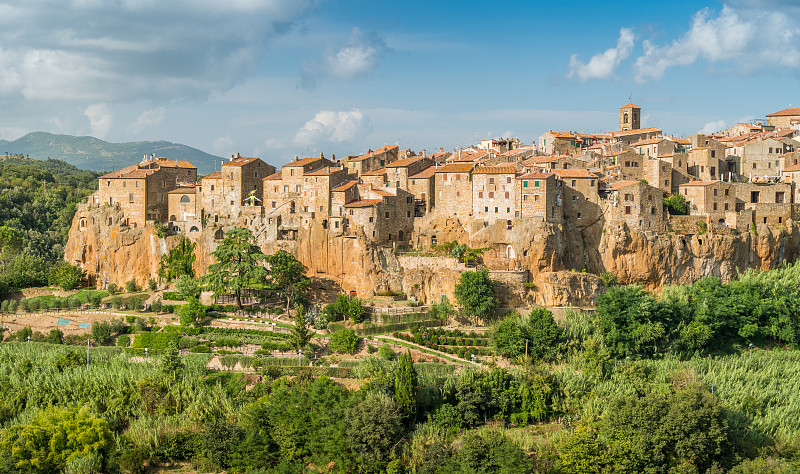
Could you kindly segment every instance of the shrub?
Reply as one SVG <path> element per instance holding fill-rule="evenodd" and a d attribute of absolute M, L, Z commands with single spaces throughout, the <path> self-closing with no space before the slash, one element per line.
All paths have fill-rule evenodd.
<path fill-rule="evenodd" d="M 117 334 L 122 334 L 128 332 L 128 327 L 122 318 L 115 318 L 110 321 L 110 326 L 112 333 Z"/>
<path fill-rule="evenodd" d="M 200 344 L 190 348 L 189 351 L 192 353 L 211 353 L 211 350 L 209 346 L 204 344 Z"/>
<path fill-rule="evenodd" d="M 123 334 L 117 337 L 117 346 L 124 347 L 128 347 L 130 344 L 130 338 L 127 334 Z"/>
<path fill-rule="evenodd" d="M 132 293 L 136 292 L 140 290 L 140 287 L 138 286 L 135 278 L 130 279 L 127 283 L 126 281 L 125 288 L 128 293 Z"/>
<path fill-rule="evenodd" d="M 389 360 L 393 360 L 395 356 L 395 353 L 389 345 L 385 344 L 378 347 L 378 354 L 382 359 Z"/>
<path fill-rule="evenodd" d="M 131 309 L 137 311 L 141 311 L 144 306 L 143 301 L 144 303 L 144 297 L 140 296 L 130 297 L 126 302 L 127 306 Z"/>
<path fill-rule="evenodd" d="M 159 313 L 162 311 L 162 302 L 161 298 L 157 298 L 150 306 L 150 310 L 154 312 Z"/>
<path fill-rule="evenodd" d="M 148 287 L 150 291 L 156 291 L 158 287 L 157 282 L 154 278 L 150 278 L 148 281 Z"/>
<path fill-rule="evenodd" d="M 126 314 L 125 319 L 128 324 L 134 324 L 137 319 L 137 317 L 133 315 L 127 315 Z"/>
<path fill-rule="evenodd" d="M 91 330 L 92 338 L 96 340 L 98 344 L 103 345 L 107 344 L 110 340 L 112 335 L 112 330 L 110 324 L 106 322 L 95 321 L 91 326 Z"/>
<path fill-rule="evenodd" d="M 96 308 L 99 307 L 102 301 L 102 294 L 98 293 L 92 293 L 89 297 L 88 299 L 91 306 Z"/>
<path fill-rule="evenodd" d="M 362 304 L 361 300 L 358 298 L 352 298 L 349 303 L 348 311 L 348 315 L 353 322 L 357 324 L 363 322 L 364 318 L 365 311 Z"/>
<path fill-rule="evenodd" d="M 334 333 L 328 346 L 330 349 L 338 353 L 352 353 L 354 352 L 359 339 L 354 330 L 350 329 L 340 329 Z"/>
<path fill-rule="evenodd" d="M 197 339 L 192 337 L 181 337 L 178 344 L 178 348 L 181 349 L 190 349 L 198 345 L 199 343 Z"/>
<path fill-rule="evenodd" d="M 180 299 L 199 298 L 201 293 L 201 290 L 197 281 L 189 275 L 183 275 L 176 281 L 175 286 Z"/>
<path fill-rule="evenodd" d="M 64 340 L 64 335 L 62 331 L 56 328 L 54 328 L 49 332 L 47 337 L 44 341 L 52 344 L 63 344 Z"/>
<path fill-rule="evenodd" d="M 114 309 L 119 309 L 122 305 L 124 300 L 123 300 L 122 296 L 118 295 L 114 295 L 110 300 L 111 304 Z"/>
<path fill-rule="evenodd" d="M 198 299 L 192 296 L 190 299 L 188 304 L 182 306 L 179 313 L 180 322 L 182 326 L 186 326 L 197 325 L 200 320 L 206 315 L 206 307 L 200 303 Z"/>
<path fill-rule="evenodd" d="M 109 294 L 114 295 L 116 292 L 117 294 L 118 289 L 117 285 L 114 283 L 109 283 L 107 286 L 107 290 Z"/>

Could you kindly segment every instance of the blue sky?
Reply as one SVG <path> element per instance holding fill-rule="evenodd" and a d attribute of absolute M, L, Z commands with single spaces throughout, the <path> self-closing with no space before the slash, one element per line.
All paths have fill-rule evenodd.
<path fill-rule="evenodd" d="M 223 156 L 236 152 L 260 156 L 276 166 L 299 154 L 349 155 L 392 143 L 418 150 L 467 146 L 487 137 L 514 136 L 528 143 L 548 129 L 599 132 L 616 128 L 618 107 L 630 99 L 643 108 L 643 126 L 656 126 L 675 136 L 714 130 L 800 103 L 792 98 L 800 72 L 800 7 L 793 1 L 671 2 L 523 2 L 312 0 L 118 0 L 37 0 L 0 3 L 0 136 L 10 141 L 32 130 L 95 136 L 111 141 L 162 140 L 181 142 Z"/>

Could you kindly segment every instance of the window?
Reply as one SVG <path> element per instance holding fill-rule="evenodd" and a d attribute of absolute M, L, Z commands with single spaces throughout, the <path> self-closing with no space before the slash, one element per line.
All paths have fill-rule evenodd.
<path fill-rule="evenodd" d="M 140 183 L 138 182 L 140 181 L 136 181 L 135 183 L 135 187 L 136 187 L 138 188 Z"/>
<path fill-rule="evenodd" d="M 407 218 L 410 218 L 411 216 L 411 212 L 409 211 L 407 211 Z"/>
<path fill-rule="evenodd" d="M 714 189 L 713 191 L 713 195 L 716 196 L 718 195 L 718 193 L 717 189 Z"/>
<path fill-rule="evenodd" d="M 489 178 L 489 184 L 494 184 L 494 178 L 492 177 L 493 178 Z"/>
<path fill-rule="evenodd" d="M 577 201 L 577 196 L 575 195 L 572 196 L 572 201 Z"/>
<path fill-rule="evenodd" d="M 540 182 L 537 180 L 535 181 L 534 182 L 534 187 L 538 187 L 540 186 Z"/>
<path fill-rule="evenodd" d="M 571 182 L 571 186 L 574 187 L 578 186 L 577 185 L 577 180 L 572 180 Z"/>
<path fill-rule="evenodd" d="M 214 208 L 215 200 L 213 199 L 211 199 L 211 206 L 209 206 L 213 209 Z"/>
<path fill-rule="evenodd" d="M 498 207 L 495 207 L 494 210 L 495 213 L 498 213 Z"/>
<path fill-rule="evenodd" d="M 290 186 L 286 185 L 284 187 L 284 193 L 289 193 L 289 187 Z"/>
<path fill-rule="evenodd" d="M 523 181 L 523 187 L 526 188 L 528 187 L 528 181 Z"/>
<path fill-rule="evenodd" d="M 505 193 L 505 199 L 509 199 L 510 195 L 510 194 L 507 190 Z"/>
<path fill-rule="evenodd" d="M 123 188 L 125 188 L 127 183 L 125 182 L 127 181 L 123 181 L 122 185 L 123 183 Z"/>
<path fill-rule="evenodd" d="M 107 181 L 107 187 L 110 187 L 111 181 Z"/>
<path fill-rule="evenodd" d="M 478 195 L 478 197 L 482 199 L 483 197 L 483 192 L 479 192 Z"/>
<path fill-rule="evenodd" d="M 512 178 L 511 177 L 507 177 L 507 184 L 510 184 L 512 182 Z"/>
<path fill-rule="evenodd" d="M 535 196 L 534 194 L 534 201 L 538 202 L 539 200 L 540 195 L 536 194 Z"/>
<path fill-rule="evenodd" d="M 184 204 L 189 203 L 190 203 L 190 199 L 187 195 L 183 195 L 180 200 L 180 203 Z"/>
<path fill-rule="evenodd" d="M 770 154 L 773 153 L 773 148 L 771 147 L 770 146 L 768 154 L 769 152 Z"/>
<path fill-rule="evenodd" d="M 595 180 L 590 180 L 590 186 L 593 187 L 595 186 Z"/>
<path fill-rule="evenodd" d="M 296 192 L 299 193 L 301 192 L 301 187 L 300 185 L 296 185 Z"/>
<path fill-rule="evenodd" d="M 274 201 L 271 202 L 271 206 L 274 210 L 276 207 L 276 202 Z"/>
<path fill-rule="evenodd" d="M 488 198 L 493 199 L 494 197 L 494 192 L 489 192 L 488 194 Z"/>
<path fill-rule="evenodd" d="M 730 204 L 726 203 L 724 205 L 724 210 L 727 211 L 729 210 L 729 205 Z"/>
<path fill-rule="evenodd" d="M 524 201 L 527 201 L 528 197 L 527 193 L 526 195 L 525 193 L 522 197 L 523 202 Z"/>
<path fill-rule="evenodd" d="M 630 215 L 631 213 L 631 206 L 625 206 L 625 213 L 626 215 Z"/>
<path fill-rule="evenodd" d="M 373 223 L 374 221 L 374 217 L 370 216 L 368 220 L 369 223 Z"/>
<path fill-rule="evenodd" d="M 752 165 L 752 169 L 756 169 L 756 163 L 753 163 Z"/>
<path fill-rule="evenodd" d="M 713 203 L 713 210 L 716 211 L 717 211 L 718 207 L 718 204 L 717 203 Z"/>
<path fill-rule="evenodd" d="M 784 192 L 776 192 L 775 198 L 775 202 L 778 203 L 784 203 Z"/>
<path fill-rule="evenodd" d="M 390 214 L 387 210 L 387 212 L 385 212 L 385 219 L 389 219 L 390 218 Z"/>
<path fill-rule="evenodd" d="M 129 203 L 133 203 L 134 201 L 134 197 L 133 193 L 130 193 L 129 196 Z"/>
<path fill-rule="evenodd" d="M 715 150 L 711 150 L 711 157 L 714 158 L 715 156 Z"/>
<path fill-rule="evenodd" d="M 580 212 L 578 213 L 577 214 L 577 219 L 581 219 L 581 215 L 582 216 Z"/>

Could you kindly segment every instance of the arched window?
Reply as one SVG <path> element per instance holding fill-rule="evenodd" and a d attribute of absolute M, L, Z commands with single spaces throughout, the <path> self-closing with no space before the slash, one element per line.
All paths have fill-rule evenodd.
<path fill-rule="evenodd" d="M 183 195 L 180 200 L 180 202 L 181 204 L 190 203 L 190 199 L 187 195 Z"/>
<path fill-rule="evenodd" d="M 623 118 L 623 123 L 628 123 L 628 114 L 626 113 L 624 113 Z"/>
<path fill-rule="evenodd" d="M 402 230 L 399 230 L 398 235 L 398 240 L 402 242 L 403 240 L 404 234 Z"/>
<path fill-rule="evenodd" d="M 217 240 L 222 240 L 224 237 L 224 233 L 222 229 L 220 228 L 215 232 L 214 237 Z"/>
<path fill-rule="evenodd" d="M 176 221 L 177 220 L 175 215 L 171 215 L 169 220 L 172 222 L 172 221 Z"/>
<path fill-rule="evenodd" d="M 199 231 L 198 227 L 194 226 L 193 225 L 190 229 L 190 232 L 199 232 Z"/>

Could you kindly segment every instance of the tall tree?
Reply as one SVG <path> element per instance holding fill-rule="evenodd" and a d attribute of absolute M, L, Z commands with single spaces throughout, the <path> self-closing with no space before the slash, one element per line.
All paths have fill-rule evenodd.
<path fill-rule="evenodd" d="M 417 399 L 418 383 L 417 374 L 409 351 L 400 356 L 395 373 L 395 401 L 412 424 L 415 421 L 417 409 Z"/>
<path fill-rule="evenodd" d="M 305 309 L 301 304 L 296 311 L 294 319 L 294 326 L 291 331 L 290 336 L 290 341 L 293 348 L 300 349 L 306 346 L 309 342 L 312 336 L 311 332 L 308 328 L 305 316 Z"/>
<path fill-rule="evenodd" d="M 253 281 L 263 281 L 267 274 L 266 269 L 259 263 L 266 258 L 261 250 L 254 242 L 254 238 L 250 230 L 243 228 L 239 228 L 228 231 L 224 238 L 212 255 L 217 262 L 208 267 L 208 274 L 204 275 L 202 279 L 214 292 L 216 296 L 232 292 L 234 296 L 237 307 L 241 308 L 241 294 L 243 289 L 248 288 Z"/>
<path fill-rule="evenodd" d="M 489 278 L 487 270 L 483 269 L 475 271 L 468 271 L 461 274 L 459 281 L 456 285 L 455 290 L 455 297 L 467 315 L 478 317 L 485 317 L 491 314 L 495 309 L 497 305 L 497 301 L 494 294 L 494 283 Z"/>
<path fill-rule="evenodd" d="M 195 250 L 196 244 L 191 242 L 188 238 L 182 237 L 178 244 L 161 257 L 159 272 L 159 276 L 164 280 L 171 281 L 182 276 L 187 276 L 193 278 L 195 277 L 193 266 L 196 259 Z"/>
<path fill-rule="evenodd" d="M 292 255 L 284 251 L 279 251 L 274 254 L 265 258 L 269 266 L 269 274 L 272 287 L 282 298 L 286 300 L 286 308 L 287 314 L 292 304 L 305 304 L 307 295 L 310 285 L 310 280 L 305 274 L 305 266 Z"/>

